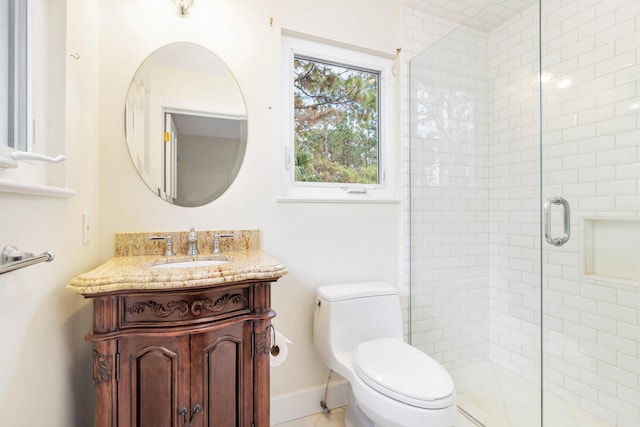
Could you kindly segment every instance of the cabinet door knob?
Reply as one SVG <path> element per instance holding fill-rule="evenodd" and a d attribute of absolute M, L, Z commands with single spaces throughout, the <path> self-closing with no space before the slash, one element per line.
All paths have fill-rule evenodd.
<path fill-rule="evenodd" d="M 182 423 L 183 427 L 186 427 L 187 423 L 186 415 L 187 415 L 189 411 L 188 411 L 187 407 L 184 406 L 180 408 L 178 414 L 182 417 L 183 421 Z"/>
<path fill-rule="evenodd" d="M 202 406 L 199 404 L 195 404 L 192 410 L 191 418 L 189 423 L 189 427 L 192 427 L 193 422 L 194 418 L 198 413 L 202 411 Z"/>

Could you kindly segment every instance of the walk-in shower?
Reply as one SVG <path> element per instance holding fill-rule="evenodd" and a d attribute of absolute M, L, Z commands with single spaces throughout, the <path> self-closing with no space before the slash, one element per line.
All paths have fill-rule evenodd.
<path fill-rule="evenodd" d="M 601 426 L 640 427 L 640 0 L 497 0 L 435 42 L 410 61 L 409 108 L 411 284 L 410 342 L 443 363 L 455 379 L 460 409 L 487 427 L 588 427 Z"/>

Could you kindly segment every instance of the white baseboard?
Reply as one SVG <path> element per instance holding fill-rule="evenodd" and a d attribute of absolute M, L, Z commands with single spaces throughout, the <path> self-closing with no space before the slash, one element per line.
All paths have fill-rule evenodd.
<path fill-rule="evenodd" d="M 271 397 L 270 420 L 271 426 L 322 412 L 320 402 L 324 399 L 325 385 L 303 389 L 294 392 Z M 327 405 L 330 409 L 345 406 L 347 405 L 347 382 L 343 380 L 330 383 L 327 392 Z"/>

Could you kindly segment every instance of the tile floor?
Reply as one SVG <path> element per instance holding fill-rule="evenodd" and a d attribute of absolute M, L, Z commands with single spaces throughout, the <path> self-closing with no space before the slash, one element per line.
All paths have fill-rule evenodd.
<path fill-rule="evenodd" d="M 272 427 L 344 427 L 344 408 L 333 409 L 330 417 L 323 414 L 318 414 L 280 424 Z M 459 415 L 459 420 L 455 427 L 475 427 L 477 425 L 467 420 L 461 415 Z"/>
<path fill-rule="evenodd" d="M 540 427 L 540 390 L 537 386 L 505 370 L 501 369 L 490 362 L 485 362 L 465 368 L 450 371 L 456 385 L 458 405 L 487 427 Z M 611 426 L 576 407 L 548 394 L 545 398 L 545 427 L 610 427 Z M 280 424 L 273 427 L 344 427 L 344 408 L 333 409 L 330 417 L 321 413 Z M 455 427 L 476 427 L 476 424 L 470 421 L 461 414 Z"/>
<path fill-rule="evenodd" d="M 450 371 L 456 387 L 458 405 L 487 427 L 540 427 L 540 387 L 487 361 L 468 367 Z M 611 427 L 610 425 L 597 418 L 551 394 L 547 393 L 544 401 L 545 410 L 544 419 L 546 427 Z"/>
<path fill-rule="evenodd" d="M 333 409 L 330 416 L 327 416 L 321 413 L 275 425 L 274 427 L 325 427 L 327 426 L 340 427 L 344 426 L 344 408 Z"/>

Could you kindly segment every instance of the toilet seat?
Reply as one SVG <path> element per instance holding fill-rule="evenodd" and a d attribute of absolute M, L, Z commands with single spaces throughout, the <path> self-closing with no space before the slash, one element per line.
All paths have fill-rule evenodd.
<path fill-rule="evenodd" d="M 437 362 L 419 350 L 397 339 L 389 338 L 384 338 L 375 340 L 363 342 L 356 347 L 353 353 L 353 363 L 354 369 L 359 378 L 369 386 L 382 394 L 395 400 L 424 409 L 440 409 L 452 405 L 455 401 L 453 381 L 446 370 Z"/>

